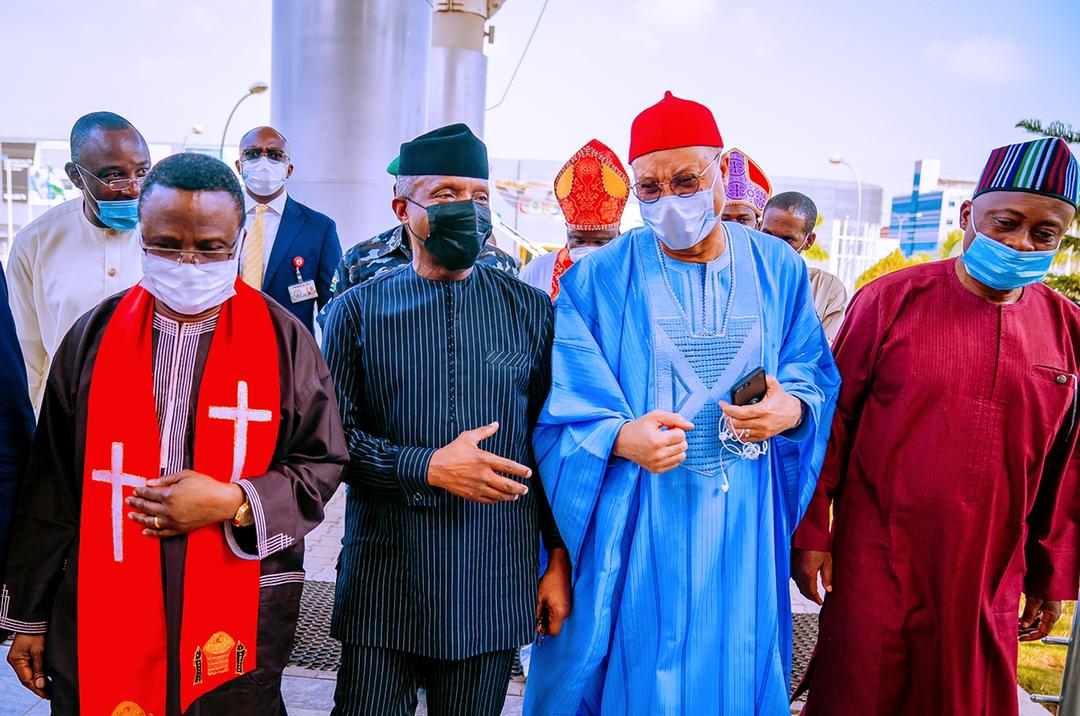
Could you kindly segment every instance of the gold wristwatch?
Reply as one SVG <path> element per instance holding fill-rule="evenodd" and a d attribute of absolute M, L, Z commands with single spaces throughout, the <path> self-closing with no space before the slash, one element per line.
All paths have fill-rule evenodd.
<path fill-rule="evenodd" d="M 254 525 L 254 517 L 249 500 L 245 500 L 237 510 L 232 520 L 232 524 L 237 527 L 244 527 Z"/>

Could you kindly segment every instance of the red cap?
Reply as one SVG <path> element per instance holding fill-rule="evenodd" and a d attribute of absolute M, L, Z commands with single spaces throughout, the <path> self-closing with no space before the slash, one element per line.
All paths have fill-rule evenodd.
<path fill-rule="evenodd" d="M 632 123 L 629 156 L 630 163 L 641 156 L 655 151 L 694 146 L 723 147 L 723 141 L 712 112 L 700 103 L 676 97 L 668 90 L 661 101 L 641 112 Z"/>

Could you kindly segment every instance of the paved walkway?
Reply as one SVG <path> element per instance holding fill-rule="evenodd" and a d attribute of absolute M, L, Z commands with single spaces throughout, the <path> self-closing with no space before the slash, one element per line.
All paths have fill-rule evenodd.
<path fill-rule="evenodd" d="M 326 506 L 324 521 L 305 538 L 305 561 L 306 581 L 336 582 L 336 566 L 344 529 L 345 488 L 343 485 Z"/>

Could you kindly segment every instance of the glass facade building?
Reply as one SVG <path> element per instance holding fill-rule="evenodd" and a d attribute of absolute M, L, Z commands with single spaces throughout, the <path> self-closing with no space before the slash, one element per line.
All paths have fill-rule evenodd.
<path fill-rule="evenodd" d="M 940 179 L 940 160 L 923 159 L 916 162 L 911 195 L 893 197 L 889 228 L 889 237 L 898 239 L 901 251 L 906 256 L 921 253 L 936 255 L 950 232 L 959 229 L 959 214 L 962 203 L 971 197 L 975 186 L 975 182 L 960 180 Z"/>

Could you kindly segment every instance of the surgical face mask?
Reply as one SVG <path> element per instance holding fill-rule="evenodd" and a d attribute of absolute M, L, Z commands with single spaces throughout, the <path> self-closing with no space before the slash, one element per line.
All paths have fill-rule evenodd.
<path fill-rule="evenodd" d="M 576 263 L 589 254 L 602 247 L 592 245 L 568 248 L 569 256 L 572 262 Z"/>
<path fill-rule="evenodd" d="M 131 231 L 139 224 L 138 211 L 138 198 L 122 200 L 100 200 L 91 193 L 87 187 L 83 189 L 84 198 L 88 199 L 95 214 L 101 222 L 108 227 L 117 231 Z M 109 183 L 86 171 L 77 163 L 76 166 L 85 183 L 85 177 L 90 176 L 98 182 L 105 185 L 109 185 Z M 141 179 L 137 180 L 141 184 Z"/>
<path fill-rule="evenodd" d="M 180 263 L 173 259 L 150 255 L 144 252 L 142 259 L 143 277 L 141 285 L 157 299 L 176 312 L 189 316 L 198 314 L 222 304 L 236 293 L 234 285 L 238 275 L 240 251 L 231 259 L 200 264 Z"/>
<path fill-rule="evenodd" d="M 1057 251 L 1019 251 L 981 233 L 975 227 L 973 209 L 971 219 L 975 238 L 964 252 L 961 258 L 969 275 L 990 288 L 1002 291 L 1014 290 L 1040 281 L 1047 275 Z"/>
<path fill-rule="evenodd" d="M 717 171 L 713 181 L 709 188 L 687 196 L 667 195 L 651 203 L 641 203 L 640 207 L 642 218 L 646 225 L 664 245 L 673 250 L 686 250 L 696 245 L 712 232 L 720 220 L 715 211 L 714 186 L 721 172 Z"/>
<path fill-rule="evenodd" d="M 490 209 L 485 205 L 469 200 L 436 203 L 425 207 L 408 198 L 411 203 L 426 210 L 428 218 L 429 233 L 424 242 L 425 249 L 433 255 L 442 267 L 452 270 L 464 270 L 474 265 L 492 228 Z"/>
<path fill-rule="evenodd" d="M 265 156 L 254 160 L 241 161 L 242 174 L 245 186 L 253 195 L 262 197 L 271 196 L 281 189 L 287 179 L 288 163 L 274 161 Z"/>
<path fill-rule="evenodd" d="M 95 199 L 96 209 L 95 213 L 103 224 L 117 231 L 131 231 L 139 224 L 138 211 L 138 199 L 105 201 Z"/>

